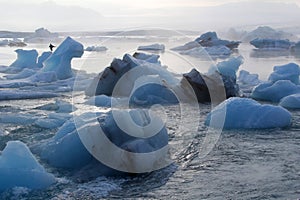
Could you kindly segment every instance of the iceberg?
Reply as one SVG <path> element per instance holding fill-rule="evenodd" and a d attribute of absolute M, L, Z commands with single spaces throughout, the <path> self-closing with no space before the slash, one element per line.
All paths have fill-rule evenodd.
<path fill-rule="evenodd" d="M 23 143 L 19 141 L 10 141 L 5 148 L 0 155 L 0 191 L 1 191 L 15 187 L 26 187 L 32 189 L 43 189 L 48 187 L 56 182 L 55 177 L 51 174 L 47 173 L 43 166 L 39 164 L 35 157 L 32 154 L 27 146 Z"/>
<path fill-rule="evenodd" d="M 154 43 L 156 44 L 153 44 L 145 46 L 140 46 L 139 45 L 138 50 L 149 51 L 163 51 L 165 50 L 165 46 L 162 44 Z"/>
<path fill-rule="evenodd" d="M 41 144 L 38 144 L 33 147 L 33 151 L 39 153 L 42 159 L 46 160 L 51 165 L 55 167 L 71 169 L 79 169 L 96 161 L 94 157 L 88 151 L 82 142 L 82 135 L 87 134 L 85 139 L 94 134 L 100 134 L 99 129 L 101 129 L 109 140 L 115 145 L 122 149 L 132 152 L 143 153 L 150 152 L 160 149 L 168 144 L 168 135 L 165 126 L 162 127 L 157 134 L 146 138 L 129 135 L 121 129 L 115 120 L 116 115 L 122 121 L 123 125 L 130 129 L 130 134 L 139 134 L 129 122 L 131 119 L 139 126 L 144 127 L 150 123 L 149 113 L 144 110 L 120 110 L 118 111 L 111 111 L 107 113 L 85 113 L 73 119 L 68 120 L 64 124 L 53 137 Z M 112 169 L 108 170 L 106 165 L 99 165 L 102 166 L 99 170 L 102 175 L 112 175 L 116 171 Z M 127 155 L 119 155 L 121 160 L 126 158 L 121 157 Z"/>
<path fill-rule="evenodd" d="M 135 54 L 132 56 L 128 54 L 124 54 L 123 59 L 114 59 L 109 67 L 105 68 L 103 72 L 99 73 L 98 75 L 92 82 L 85 92 L 87 96 L 102 95 L 112 96 L 113 91 L 118 81 L 122 78 L 122 81 L 126 81 L 126 84 L 119 84 L 118 92 L 118 96 L 129 96 L 131 90 L 134 84 L 134 82 L 139 76 L 148 75 L 160 75 L 162 79 L 163 79 L 171 85 L 176 85 L 179 81 L 169 72 L 156 61 L 158 57 L 154 56 L 149 57 L 144 54 Z M 130 71 L 125 77 L 123 75 Z"/>
<path fill-rule="evenodd" d="M 34 50 L 28 50 L 18 49 L 14 51 L 17 53 L 17 59 L 8 67 L 17 68 L 19 72 L 20 71 L 24 68 L 37 68 L 37 59 L 38 55 L 37 51 L 33 49 Z"/>
<path fill-rule="evenodd" d="M 231 41 L 219 39 L 216 33 L 217 32 L 208 32 L 201 35 L 201 36 L 195 39 L 195 41 L 199 43 L 200 45 L 204 47 L 221 46 L 225 46 L 229 48 L 229 49 L 233 49 L 238 47 L 241 42 L 237 41 Z"/>
<path fill-rule="evenodd" d="M 279 128 L 283 128 L 289 126 L 291 123 L 291 114 L 285 109 L 279 106 L 267 105 L 262 105 L 254 100 L 246 98 L 240 98 L 234 97 L 224 101 L 212 110 L 207 117 L 205 123 L 208 127 L 209 126 L 217 128 L 221 128 L 219 124 L 219 120 L 225 115 L 225 119 L 223 129 L 256 129 Z"/>
<path fill-rule="evenodd" d="M 296 94 L 290 95 L 285 97 L 281 99 L 279 105 L 285 108 L 290 109 L 300 109 L 300 93 L 298 93 Z"/>
<path fill-rule="evenodd" d="M 71 67 L 71 60 L 75 57 L 80 57 L 82 56 L 84 51 L 83 49 L 83 45 L 69 37 L 67 37 L 58 47 L 54 52 L 48 59 L 43 62 L 44 66 L 40 71 L 39 73 L 44 72 L 55 72 L 57 78 L 61 80 L 61 79 L 65 79 L 69 78 L 73 76 L 73 73 Z"/>
<path fill-rule="evenodd" d="M 181 51 L 180 54 L 193 56 L 194 57 L 201 57 L 207 55 L 207 54 L 213 57 L 225 57 L 230 56 L 230 55 L 232 52 L 228 47 L 224 46 L 218 46 L 206 47 L 204 48 L 200 46 L 201 47 L 196 47 L 189 50 Z"/>
<path fill-rule="evenodd" d="M 233 77 L 231 78 L 236 79 L 236 73 L 241 65 L 243 64 L 243 57 L 241 56 L 237 57 L 232 57 L 224 61 L 220 62 L 216 65 L 211 66 L 208 71 L 208 74 L 212 74 L 216 72 L 218 72 L 223 75 L 226 76 Z"/>
<path fill-rule="evenodd" d="M 181 46 L 176 47 L 171 49 L 171 50 L 176 51 L 185 51 L 190 50 L 197 47 L 201 47 L 201 46 L 198 42 L 194 41 L 190 41 L 192 42 L 189 42 Z"/>
<path fill-rule="evenodd" d="M 115 98 L 104 95 L 97 95 L 99 96 L 94 96 L 88 99 L 85 103 L 85 104 L 98 106 L 99 107 L 111 107 L 112 103 L 113 100 L 115 106 L 117 102 Z"/>
<path fill-rule="evenodd" d="M 17 38 L 13 38 L 13 40 L 9 40 L 8 45 L 8 46 L 13 47 L 23 47 L 28 45 L 21 40 Z"/>
<path fill-rule="evenodd" d="M 251 73 L 245 70 L 240 70 L 238 78 L 238 81 L 239 83 L 244 85 L 255 86 L 259 84 L 261 82 L 258 77 L 259 77 L 258 74 L 249 74 Z"/>
<path fill-rule="evenodd" d="M 23 79 L 31 76 L 36 73 L 36 70 L 25 68 L 23 70 L 16 74 L 5 75 L 4 77 L 7 79 L 13 80 L 14 79 Z"/>
<path fill-rule="evenodd" d="M 300 70 L 299 65 L 298 65 L 294 63 L 290 63 L 285 65 L 279 66 L 274 66 L 273 71 L 270 75 L 268 80 L 272 82 L 275 82 L 279 80 L 289 80 L 293 83 L 298 85 L 299 84 L 299 80 Z"/>
<path fill-rule="evenodd" d="M 251 97 L 255 99 L 260 100 L 275 102 L 279 102 L 282 98 L 293 94 L 300 93 L 300 86 L 293 83 L 289 80 L 279 80 L 274 83 L 270 82 L 262 83 L 255 87 L 251 93 Z"/>
<path fill-rule="evenodd" d="M 37 66 L 40 68 L 44 67 L 43 66 L 43 62 L 47 59 L 48 59 L 48 57 L 52 55 L 52 52 L 48 51 L 47 52 L 43 52 L 38 58 Z"/>
<path fill-rule="evenodd" d="M 98 52 L 107 51 L 107 48 L 104 46 L 89 46 L 85 48 L 85 51 L 91 51 Z"/>
<path fill-rule="evenodd" d="M 4 40 L 0 40 L 0 45 L 1 47 L 4 46 L 8 45 L 9 41 L 6 39 Z"/>
<path fill-rule="evenodd" d="M 269 39 L 268 39 L 255 39 L 251 41 L 250 40 L 250 44 L 259 49 L 287 49 L 287 50 L 291 47 L 292 43 L 288 40 Z"/>
<path fill-rule="evenodd" d="M 24 42 L 31 43 L 47 43 L 55 41 L 58 41 L 59 34 L 57 33 L 52 33 L 46 29 L 44 28 L 39 28 L 38 30 L 37 28 L 33 34 L 29 36 L 24 38 Z"/>
<path fill-rule="evenodd" d="M 73 108 L 75 111 L 76 109 L 71 103 L 64 101 L 56 99 L 55 102 L 56 103 L 49 103 L 45 105 L 36 107 L 35 109 L 43 110 L 54 111 L 58 112 L 59 113 L 69 113 L 73 112 Z"/>
<path fill-rule="evenodd" d="M 56 97 L 60 96 L 59 94 L 52 92 L 33 91 L 27 90 L 29 91 L 23 90 L 1 90 L 0 93 L 0 100 L 14 100 L 27 99 L 31 99 L 48 98 Z"/>

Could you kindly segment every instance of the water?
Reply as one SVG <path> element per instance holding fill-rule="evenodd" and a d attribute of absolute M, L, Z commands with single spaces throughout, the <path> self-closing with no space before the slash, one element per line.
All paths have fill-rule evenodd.
<path fill-rule="evenodd" d="M 259 130 L 247 131 L 223 131 L 216 145 L 209 155 L 201 159 L 197 156 L 208 131 L 204 124 L 205 116 L 210 110 L 210 105 L 200 104 L 200 117 L 198 131 L 192 132 L 178 132 L 178 120 L 184 120 L 185 125 L 191 123 L 193 116 L 181 116 L 178 112 L 178 106 L 168 106 L 164 108 L 167 115 L 167 127 L 170 137 L 171 150 L 174 163 L 167 168 L 147 174 L 118 178 L 99 177 L 95 179 L 73 179 L 69 172 L 61 171 L 51 167 L 41 160 L 40 161 L 47 171 L 53 173 L 57 178 L 57 183 L 46 190 L 40 190 L 32 191 L 25 188 L 16 188 L 0 193 L 0 199 L 53 199 L 57 200 L 64 199 L 120 199 L 124 198 L 151 199 L 296 199 L 300 198 L 300 111 L 292 111 L 293 122 L 291 127 L 284 129 Z M 85 46 L 98 44 L 106 46 L 110 49 L 106 52 L 92 53 L 85 52 L 82 59 L 74 59 L 73 64 L 74 68 L 87 70 L 89 72 L 99 72 L 111 62 L 113 57 L 122 57 L 124 52 L 132 52 L 139 45 L 150 44 L 154 42 L 138 38 L 132 39 L 102 40 L 93 41 L 81 39 Z M 261 79 L 266 80 L 274 65 L 285 64 L 289 62 L 300 63 L 299 57 L 286 52 L 279 52 L 277 56 L 271 56 L 266 53 L 258 53 L 252 50 L 251 46 L 243 43 L 236 54 L 241 54 L 245 59 L 244 63 L 240 68 L 259 74 Z M 7 124 L 1 123 L 0 130 L 0 149 L 4 148 L 7 141 L 14 140 L 21 140 L 30 146 L 53 136 L 58 129 L 43 129 L 30 124 L 25 125 L 17 124 Z M 34 100 L 0 101 L 0 115 L 4 116 L 8 114 L 31 114 L 37 116 L 45 116 L 54 111 L 44 111 L 33 108 L 55 101 L 53 99 L 38 99 Z M 212 64 L 220 60 L 200 59 L 179 56 L 168 50 L 161 54 L 162 63 L 167 65 L 177 72 L 188 72 L 195 65 L 204 71 Z M 6 47 L 0 47 L 0 63 L 7 66 L 15 59 L 14 48 Z M 188 38 L 173 39 L 162 39 L 158 42 L 166 44 L 167 50 L 192 39 Z M 26 49 L 36 48 L 40 52 L 48 49 L 48 44 L 31 44 Z M 72 93 L 65 93 L 61 99 L 72 103 Z M 84 98 L 83 93 L 78 93 L 76 98 Z"/>

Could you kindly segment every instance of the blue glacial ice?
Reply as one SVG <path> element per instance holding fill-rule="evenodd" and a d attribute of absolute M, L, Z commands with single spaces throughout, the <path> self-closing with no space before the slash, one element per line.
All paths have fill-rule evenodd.
<path fill-rule="evenodd" d="M 288 127 L 291 123 L 291 114 L 285 109 L 280 106 L 267 105 L 263 105 L 259 103 L 254 100 L 246 98 L 241 98 L 233 97 L 223 102 L 213 109 L 209 114 L 206 119 L 205 124 L 212 127 L 228 129 L 257 129 L 278 128 Z M 225 119 L 223 128 L 219 123 L 223 120 L 221 119 Z"/>
<path fill-rule="evenodd" d="M 89 46 L 85 48 L 85 51 L 89 51 L 98 52 L 107 51 L 108 50 L 107 47 L 103 46 Z"/>
<path fill-rule="evenodd" d="M 168 136 L 166 128 L 164 127 L 155 135 L 144 139 L 139 137 L 139 138 L 129 135 L 119 128 L 112 112 L 106 113 L 84 113 L 75 120 L 71 119 L 65 122 L 63 126 L 58 131 L 53 138 L 51 138 L 33 147 L 33 151 L 40 154 L 41 158 L 45 160 L 51 165 L 55 167 L 71 169 L 79 169 L 97 161 L 93 157 L 87 150 L 80 139 L 79 134 L 88 129 L 87 133 L 90 134 L 98 134 L 99 128 L 101 128 L 109 140 L 120 148 L 122 148 L 132 152 L 150 152 L 159 149 L 168 144 Z M 125 110 L 121 111 L 116 111 L 117 115 L 122 118 L 126 125 L 128 121 L 129 117 L 139 126 L 146 126 L 150 121 L 148 112 L 143 110 Z M 110 169 L 100 163 L 100 167 L 99 171 L 103 173 L 102 175 L 111 175 L 115 173 L 115 170 Z M 129 129 L 134 130 L 130 125 Z"/>
<path fill-rule="evenodd" d="M 26 187 L 32 189 L 42 189 L 48 187 L 56 182 L 55 177 L 51 174 L 47 173 L 42 165 L 40 165 L 27 146 L 23 143 L 19 141 L 10 141 L 5 148 L 0 155 L 0 191 L 1 191 L 15 187 Z"/>
<path fill-rule="evenodd" d="M 279 102 L 282 98 L 292 94 L 300 93 L 300 86 L 295 84 L 288 80 L 279 80 L 274 83 L 270 82 L 262 83 L 255 87 L 252 92 L 251 95 L 252 98 L 259 100 L 275 102 Z"/>
<path fill-rule="evenodd" d="M 48 59 L 43 62 L 44 66 L 41 70 L 41 72 L 55 72 L 58 79 L 65 79 L 69 78 L 73 76 L 73 73 L 71 67 L 71 60 L 75 57 L 81 57 L 83 54 L 84 50 L 83 45 L 69 37 L 67 37 L 58 47 L 54 52 Z"/>
<path fill-rule="evenodd" d="M 267 82 L 262 83 L 258 85 L 254 88 L 252 92 L 251 97 L 255 99 L 275 102 L 279 102 L 281 98 L 282 98 L 289 95 L 295 94 L 300 92 L 299 80 L 300 70 L 298 65 L 294 63 L 290 63 L 285 65 L 279 66 L 274 66 L 273 71 L 270 75 Z"/>
<path fill-rule="evenodd" d="M 229 48 L 229 49 L 233 49 L 238 47 L 240 43 L 239 41 L 231 41 L 219 39 L 216 33 L 217 32 L 206 32 L 199 37 L 194 40 L 200 44 L 200 45 L 204 47 L 221 46 L 225 46 Z"/>
<path fill-rule="evenodd" d="M 7 72 L 18 72 L 25 68 L 30 68 L 32 69 L 37 68 L 37 61 L 38 53 L 35 49 L 31 50 L 28 50 L 18 49 L 14 51 L 17 53 L 17 59 L 7 68 Z"/>
<path fill-rule="evenodd" d="M 239 72 L 238 81 L 240 84 L 244 85 L 255 86 L 262 82 L 259 79 L 259 75 L 257 74 L 252 74 L 249 72 L 245 70 L 240 70 Z"/>
<path fill-rule="evenodd" d="M 289 80 L 295 84 L 299 85 L 299 80 L 300 70 L 299 65 L 298 65 L 294 63 L 290 63 L 285 65 L 279 66 L 274 66 L 273 71 L 270 75 L 268 80 L 272 82 L 275 82 L 279 80 Z"/>
<path fill-rule="evenodd" d="M 41 68 L 44 66 L 43 63 L 45 60 L 49 58 L 50 55 L 51 57 L 52 53 L 53 52 L 47 51 L 45 52 L 43 52 L 38 58 L 37 65 L 40 69 Z"/>
<path fill-rule="evenodd" d="M 288 109 L 300 109 L 300 93 L 295 94 L 291 95 L 285 97 L 281 99 L 279 105 Z"/>

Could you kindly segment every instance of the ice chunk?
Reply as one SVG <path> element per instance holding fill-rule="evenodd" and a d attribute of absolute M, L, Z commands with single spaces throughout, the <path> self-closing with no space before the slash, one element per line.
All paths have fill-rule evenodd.
<path fill-rule="evenodd" d="M 225 57 L 229 56 L 232 52 L 228 47 L 224 46 L 214 46 L 210 47 L 204 47 L 206 48 L 200 47 L 196 47 L 189 50 L 179 52 L 181 53 L 179 54 L 194 56 L 192 57 L 197 57 L 206 56 L 207 54 L 213 57 Z"/>
<path fill-rule="evenodd" d="M 147 62 L 157 64 L 161 64 L 159 60 L 159 57 L 161 56 L 154 54 L 147 54 L 139 52 L 135 52 L 133 55 L 133 57 L 137 59 L 146 61 Z"/>
<path fill-rule="evenodd" d="M 45 92 L 33 91 L 27 90 L 29 91 L 23 90 L 1 90 L 0 94 L 0 100 L 12 100 L 29 99 L 47 98 L 57 97 L 60 96 L 59 94 L 51 92 Z"/>
<path fill-rule="evenodd" d="M 294 63 L 290 63 L 285 65 L 280 66 L 276 66 L 273 68 L 273 72 L 269 77 L 269 81 L 274 82 L 278 81 L 279 80 L 289 80 L 295 84 L 299 84 L 299 81 L 300 69 L 298 65 Z"/>
<path fill-rule="evenodd" d="M 179 46 L 171 49 L 171 50 L 176 51 L 186 51 L 197 47 L 201 47 L 201 45 L 196 41 L 192 41 L 190 42 L 189 42 L 183 45 L 184 46 Z"/>
<path fill-rule="evenodd" d="M 219 128 L 219 122 L 222 117 L 225 116 L 224 129 L 256 129 L 277 128 L 288 127 L 291 123 L 291 114 L 285 109 L 279 106 L 267 105 L 262 105 L 254 100 L 245 98 L 239 98 L 235 97 L 226 100 L 220 104 L 211 111 L 207 117 L 205 124 L 210 126 Z"/>
<path fill-rule="evenodd" d="M 107 51 L 107 48 L 104 46 L 89 46 L 85 48 L 85 51 L 95 51 L 96 52 Z"/>
<path fill-rule="evenodd" d="M 21 40 L 17 38 L 13 38 L 13 40 L 9 40 L 8 46 L 12 47 L 16 46 L 17 47 L 23 47 L 28 45 Z"/>
<path fill-rule="evenodd" d="M 111 105 L 112 101 L 117 102 L 113 97 L 111 97 L 104 95 L 100 95 L 92 97 L 85 102 L 86 104 L 90 105 L 94 105 L 100 107 L 111 107 Z"/>
<path fill-rule="evenodd" d="M 43 167 L 38 162 L 32 154 L 27 146 L 23 143 L 19 141 L 10 141 L 0 155 L 0 190 L 4 190 L 9 189 L 15 187 L 26 187 L 32 189 L 42 189 L 48 187 L 56 182 L 55 177 L 51 174 L 47 173 Z"/>
<path fill-rule="evenodd" d="M 9 41 L 6 39 L 4 40 L 0 40 L 0 46 L 4 46 L 8 45 Z"/>
<path fill-rule="evenodd" d="M 32 35 L 31 35 L 25 38 L 24 39 L 25 42 L 32 43 L 47 43 L 55 41 L 57 41 L 59 34 L 57 33 L 52 33 L 46 29 L 44 28 L 40 28 L 36 30 L 35 31 Z"/>
<path fill-rule="evenodd" d="M 43 62 L 47 59 L 48 59 L 49 56 L 51 56 L 52 52 L 43 52 L 41 56 L 38 57 L 37 67 L 38 66 L 40 68 L 44 67 L 43 66 Z"/>
<path fill-rule="evenodd" d="M 37 68 L 37 59 L 38 55 L 37 51 L 33 49 L 34 50 L 28 50 L 18 49 L 14 51 L 17 53 L 17 58 L 10 66 L 10 67 L 22 69 L 25 68 Z"/>
<path fill-rule="evenodd" d="M 36 70 L 26 68 L 24 69 L 20 72 L 17 74 L 6 75 L 5 77 L 8 79 L 21 79 L 29 77 L 36 73 Z"/>
<path fill-rule="evenodd" d="M 293 94 L 300 93 L 300 86 L 295 84 L 288 80 L 279 80 L 274 83 L 270 82 L 264 83 L 262 83 L 254 88 L 252 92 L 251 97 L 258 100 L 262 100 L 275 102 L 279 102 L 281 98 Z"/>
<path fill-rule="evenodd" d="M 24 125 L 29 124 L 30 124 L 34 123 L 37 119 L 37 117 L 31 114 L 22 114 L 20 113 L 16 115 L 17 114 L 9 114 L 5 113 L 0 115 L 0 122 L 3 123 L 20 124 Z"/>
<path fill-rule="evenodd" d="M 154 43 L 156 44 L 153 44 L 145 46 L 140 46 L 139 45 L 138 50 L 151 51 L 163 51 L 165 50 L 165 46 L 162 44 Z"/>
<path fill-rule="evenodd" d="M 57 73 L 53 71 L 49 71 L 45 72 L 38 71 L 37 73 L 33 75 L 28 78 L 31 82 L 41 82 L 50 83 L 56 81 L 57 81 Z"/>
<path fill-rule="evenodd" d="M 195 39 L 195 41 L 199 43 L 200 45 L 204 47 L 221 46 L 225 46 L 229 48 L 229 49 L 233 49 L 238 47 L 240 43 L 239 41 L 234 41 L 222 40 L 218 38 L 216 32 L 208 32 L 201 35 L 201 36 Z"/>
<path fill-rule="evenodd" d="M 243 57 L 241 56 L 237 57 L 232 57 L 227 60 L 220 62 L 216 65 L 211 66 L 208 71 L 208 74 L 212 74 L 216 72 L 216 71 L 220 73 L 225 76 L 228 76 L 234 79 L 236 79 L 236 73 L 238 70 L 240 66 L 243 62 Z"/>
<path fill-rule="evenodd" d="M 83 53 L 83 45 L 69 37 L 67 37 L 58 47 L 55 51 L 48 59 L 44 61 L 44 67 L 40 70 L 43 72 L 55 72 L 58 79 L 65 79 L 69 78 L 73 76 L 73 73 L 71 67 L 71 60 L 75 57 L 81 57 Z"/>
<path fill-rule="evenodd" d="M 280 100 L 280 105 L 283 107 L 290 109 L 300 109 L 300 93 L 298 93 L 296 94 L 290 95 L 285 97 Z"/>
<path fill-rule="evenodd" d="M 289 40 L 285 40 L 267 39 L 255 39 L 251 41 L 250 40 L 250 44 L 254 46 L 259 49 L 289 49 L 291 45 L 291 42 Z"/>
<path fill-rule="evenodd" d="M 55 112 L 62 113 L 68 113 L 73 112 L 73 108 L 75 111 L 76 109 L 73 105 L 68 102 L 56 99 L 55 102 L 56 103 L 49 103 L 45 105 L 37 107 L 34 109 L 46 110 L 57 111 Z"/>
<path fill-rule="evenodd" d="M 238 81 L 242 84 L 253 86 L 257 85 L 261 82 L 258 77 L 259 77 L 258 74 L 250 74 L 248 71 L 244 70 L 240 70 L 239 74 Z"/>

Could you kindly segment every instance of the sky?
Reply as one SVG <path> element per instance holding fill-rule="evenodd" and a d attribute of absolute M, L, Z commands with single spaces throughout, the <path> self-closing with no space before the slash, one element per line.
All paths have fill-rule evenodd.
<path fill-rule="evenodd" d="M 0 30 L 27 31 L 32 31 L 40 27 L 44 27 L 54 31 L 96 31 L 126 29 L 142 27 L 155 27 L 173 29 L 194 29 L 198 30 L 204 27 L 236 26 L 267 23 L 272 24 L 292 24 L 300 21 L 300 1 L 298 0 L 49 0 L 0 0 Z"/>

